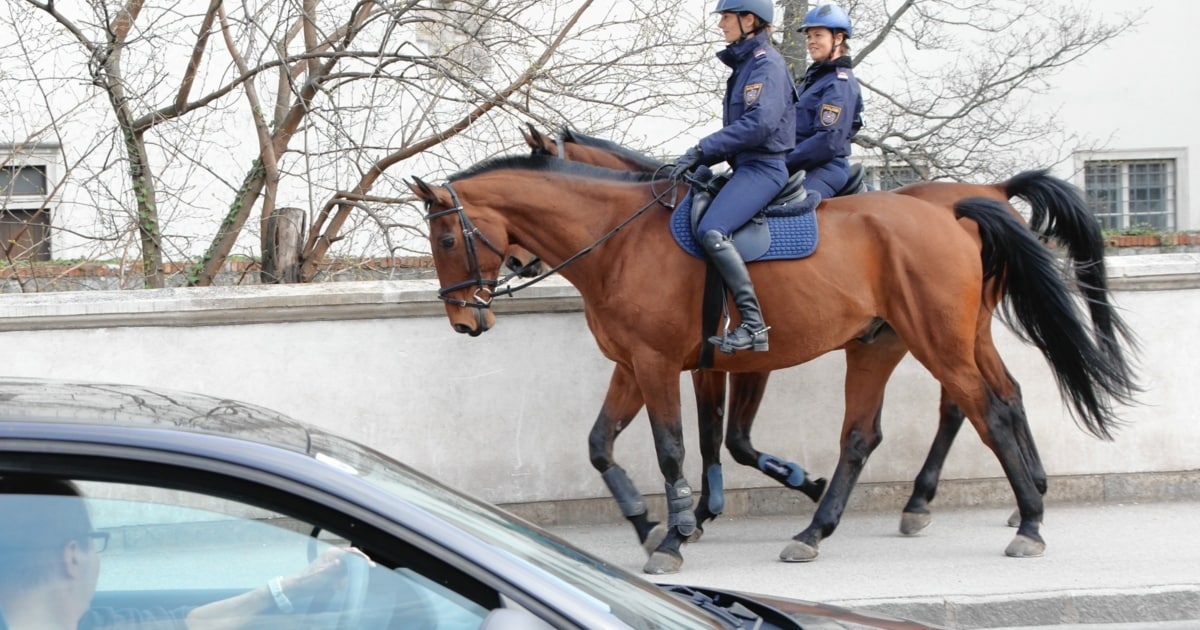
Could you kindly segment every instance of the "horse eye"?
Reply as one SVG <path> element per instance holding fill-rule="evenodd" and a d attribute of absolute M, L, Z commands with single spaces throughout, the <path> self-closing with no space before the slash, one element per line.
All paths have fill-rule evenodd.
<path fill-rule="evenodd" d="M 444 234 L 439 240 L 441 246 L 446 249 L 450 249 L 454 247 L 456 242 L 454 235 L 450 234 Z"/>

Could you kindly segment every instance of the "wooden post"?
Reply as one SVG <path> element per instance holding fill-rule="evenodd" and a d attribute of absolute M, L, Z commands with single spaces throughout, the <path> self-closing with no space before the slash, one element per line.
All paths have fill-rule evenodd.
<path fill-rule="evenodd" d="M 266 232 L 263 237 L 262 268 L 259 281 L 265 284 L 296 283 L 300 282 L 300 256 L 304 240 L 305 214 L 304 209 L 293 207 L 277 208 L 267 217 Z"/>

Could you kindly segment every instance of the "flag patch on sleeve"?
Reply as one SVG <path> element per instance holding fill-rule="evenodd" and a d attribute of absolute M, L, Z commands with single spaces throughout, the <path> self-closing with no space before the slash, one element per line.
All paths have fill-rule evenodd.
<path fill-rule="evenodd" d="M 819 113 L 819 118 L 822 125 L 827 127 L 836 124 L 840 118 L 842 112 L 842 108 L 831 104 L 822 104 Z"/>
<path fill-rule="evenodd" d="M 758 99 L 762 92 L 763 84 L 761 83 L 753 83 L 751 84 L 747 84 L 744 88 L 743 94 L 745 105 L 748 107 L 754 103 Z"/>

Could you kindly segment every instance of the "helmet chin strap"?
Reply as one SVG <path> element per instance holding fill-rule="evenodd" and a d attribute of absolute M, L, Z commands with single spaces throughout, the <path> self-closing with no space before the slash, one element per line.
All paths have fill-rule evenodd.
<path fill-rule="evenodd" d="M 740 35 L 736 43 L 740 43 L 744 41 L 758 32 L 758 28 L 748 33 L 744 29 L 742 25 L 741 17 L 746 14 L 739 13 L 737 21 L 739 28 Z"/>

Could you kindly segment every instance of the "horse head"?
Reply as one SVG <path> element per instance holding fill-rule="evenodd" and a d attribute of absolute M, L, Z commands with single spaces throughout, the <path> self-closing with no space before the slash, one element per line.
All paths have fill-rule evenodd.
<path fill-rule="evenodd" d="M 444 303 L 452 328 L 457 332 L 476 337 L 494 326 L 495 318 L 491 305 L 494 290 L 498 283 L 501 268 L 510 257 L 507 231 L 498 225 L 499 221 L 485 216 L 469 216 L 452 185 L 432 186 L 415 177 L 408 185 L 411 191 L 424 202 L 429 229 L 431 253 L 440 284 L 439 297 Z"/>

